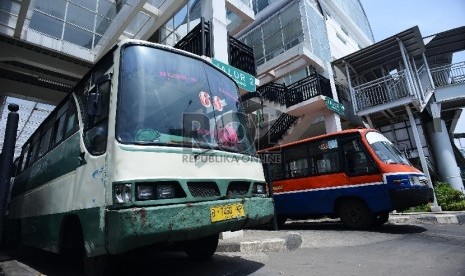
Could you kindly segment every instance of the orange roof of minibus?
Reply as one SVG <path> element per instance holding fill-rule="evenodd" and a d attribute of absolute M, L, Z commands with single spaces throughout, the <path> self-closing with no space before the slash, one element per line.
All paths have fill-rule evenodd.
<path fill-rule="evenodd" d="M 258 151 L 258 153 L 266 152 L 291 146 L 300 144 L 319 139 L 327 137 L 329 137 L 342 134 L 353 133 L 365 133 L 369 131 L 377 131 L 374 129 L 361 128 L 358 128 L 354 129 L 350 129 L 334 132 L 307 138 L 293 142 L 276 146 L 264 149 Z"/>

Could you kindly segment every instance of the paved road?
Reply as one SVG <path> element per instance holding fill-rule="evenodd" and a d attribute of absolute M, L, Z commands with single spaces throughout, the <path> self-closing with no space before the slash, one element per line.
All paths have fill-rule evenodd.
<path fill-rule="evenodd" d="M 291 252 L 245 253 L 216 253 L 211 263 L 191 263 L 183 253 L 175 252 L 156 253 L 127 257 L 120 261 L 122 275 L 232 275 L 236 276 L 249 275 L 362 275 L 416 275 L 429 276 L 448 275 L 465 276 L 465 225 L 455 224 L 407 225 L 386 225 L 375 231 L 347 231 L 341 223 L 292 223 L 283 232 L 290 231 L 299 232 L 303 238 L 301 248 Z M 57 255 L 36 252 L 28 257 L 20 259 L 23 263 L 46 275 L 81 275 L 75 269 L 65 266 Z"/>

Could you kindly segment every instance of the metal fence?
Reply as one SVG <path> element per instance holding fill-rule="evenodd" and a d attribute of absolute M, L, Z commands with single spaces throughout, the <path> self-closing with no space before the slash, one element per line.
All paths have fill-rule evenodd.
<path fill-rule="evenodd" d="M 358 86 L 353 88 L 355 95 L 355 111 L 362 110 L 371 107 L 384 104 L 399 99 L 409 96 L 409 91 L 407 85 L 407 81 L 404 69 L 395 73 L 393 73 L 381 78 Z"/>
<path fill-rule="evenodd" d="M 431 74 L 436 88 L 465 82 L 465 62 L 458 63 L 447 65 L 436 67 L 431 69 Z"/>

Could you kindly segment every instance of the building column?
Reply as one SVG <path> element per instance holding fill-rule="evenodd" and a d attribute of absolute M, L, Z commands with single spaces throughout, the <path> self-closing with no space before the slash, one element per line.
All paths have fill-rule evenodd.
<path fill-rule="evenodd" d="M 459 167 L 457 165 L 450 138 L 445 125 L 445 121 L 441 120 L 441 131 L 438 132 L 434 131 L 434 124 L 432 120 L 426 124 L 428 137 L 431 143 L 432 151 L 438 171 L 442 181 L 450 184 L 452 188 L 461 191 L 465 193 L 464 185 L 461 179 Z"/>
<path fill-rule="evenodd" d="M 218 60 L 224 63 L 229 64 L 228 53 L 228 35 L 227 28 L 226 11 L 225 0 L 201 0 L 201 14 L 205 19 L 206 21 L 210 21 L 212 25 L 212 41 L 213 39 L 212 47 L 213 57 Z"/>
<path fill-rule="evenodd" d="M 343 128 L 341 128 L 340 116 L 336 113 L 328 110 L 324 116 L 325 127 L 326 129 L 326 133 L 329 133 L 339 131 Z"/>

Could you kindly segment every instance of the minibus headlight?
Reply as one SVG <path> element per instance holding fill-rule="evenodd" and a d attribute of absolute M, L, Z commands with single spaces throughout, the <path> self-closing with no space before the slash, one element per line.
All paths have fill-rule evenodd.
<path fill-rule="evenodd" d="M 157 186 L 157 198 L 160 199 L 165 199 L 174 198 L 175 196 L 175 190 L 172 184 L 160 184 L 158 185 Z"/>
<path fill-rule="evenodd" d="M 152 185 L 143 185 L 139 184 L 137 187 L 137 200 L 152 200 L 156 198 L 155 189 L 156 188 Z"/>
<path fill-rule="evenodd" d="M 114 202 L 117 203 L 126 203 L 131 201 L 131 184 L 124 183 L 122 184 L 116 184 L 113 186 L 114 192 L 113 191 L 114 197 Z"/>
<path fill-rule="evenodd" d="M 419 177 L 417 176 L 411 176 L 410 179 L 410 183 L 412 186 L 423 185 L 420 182 Z"/>

